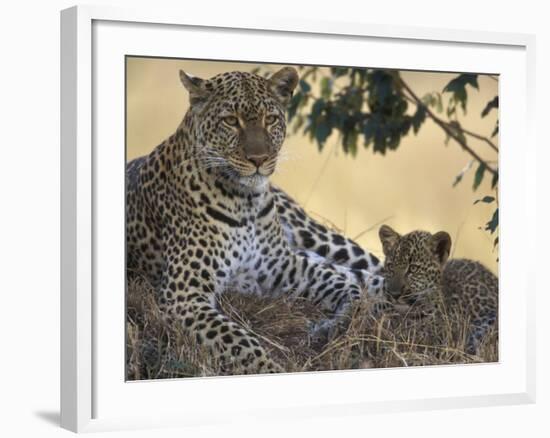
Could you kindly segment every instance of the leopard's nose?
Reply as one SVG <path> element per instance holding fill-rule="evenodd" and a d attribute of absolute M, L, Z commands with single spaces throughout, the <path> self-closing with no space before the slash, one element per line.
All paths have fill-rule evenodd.
<path fill-rule="evenodd" d="M 258 168 L 267 160 L 269 156 L 266 154 L 262 154 L 260 155 L 251 155 L 247 156 L 247 159 L 251 162 Z"/>
<path fill-rule="evenodd" d="M 397 298 L 401 295 L 402 289 L 402 283 L 398 280 L 390 278 L 391 279 L 386 280 L 385 285 L 384 283 L 385 290 L 389 295 L 395 298 Z"/>

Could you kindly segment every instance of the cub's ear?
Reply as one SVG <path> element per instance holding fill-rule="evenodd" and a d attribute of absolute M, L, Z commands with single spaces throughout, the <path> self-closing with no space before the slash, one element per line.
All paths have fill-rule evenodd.
<path fill-rule="evenodd" d="M 182 70 L 179 71 L 180 76 L 180 80 L 189 93 L 189 99 L 191 106 L 203 103 L 208 99 L 209 93 L 205 86 L 205 80 L 200 78 L 189 75 Z"/>
<path fill-rule="evenodd" d="M 298 83 L 299 78 L 296 69 L 289 67 L 284 67 L 271 76 L 268 80 L 269 88 L 280 102 L 284 105 L 288 104 L 294 90 Z"/>
<path fill-rule="evenodd" d="M 431 238 L 431 244 L 432 250 L 438 261 L 442 264 L 446 262 L 450 254 L 451 244 L 451 237 L 447 232 L 441 231 L 434 234 Z"/>
<path fill-rule="evenodd" d="M 384 255 L 389 255 L 392 251 L 395 246 L 398 242 L 401 236 L 395 231 L 387 225 L 382 225 L 379 230 L 379 237 L 382 244 Z"/>

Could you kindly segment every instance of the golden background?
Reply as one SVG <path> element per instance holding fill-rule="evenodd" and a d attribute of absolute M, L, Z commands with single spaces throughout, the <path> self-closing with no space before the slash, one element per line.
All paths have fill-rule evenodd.
<path fill-rule="evenodd" d="M 417 135 L 411 133 L 404 138 L 396 151 L 388 151 L 385 156 L 373 153 L 371 148 L 365 149 L 358 140 L 358 155 L 354 158 L 343 153 L 336 133 L 329 137 L 322 152 L 305 135 L 289 133 L 275 174 L 271 180 L 293 196 L 312 216 L 341 230 L 347 236 L 355 239 L 363 247 L 380 256 L 382 252 L 377 232 L 379 225 L 385 222 L 402 234 L 418 228 L 432 232 L 443 230 L 448 231 L 453 240 L 452 256 L 479 260 L 496 273 L 498 253 L 493 247 L 493 236 L 482 229 L 491 216 L 495 206 L 481 203 L 473 205 L 475 200 L 491 193 L 488 173 L 475 193 L 472 188 L 475 165 L 455 188 L 451 187 L 455 177 L 467 165 L 471 157 L 452 141 L 445 145 L 445 133 L 430 120 L 426 120 Z M 208 78 L 218 73 L 234 70 L 252 71 L 258 64 L 127 57 L 127 156 L 128 160 L 148 153 L 175 131 L 188 107 L 187 93 L 179 79 L 179 68 L 198 77 Z M 468 111 L 465 115 L 459 109 L 459 120 L 465 128 L 486 136 L 491 135 L 498 113 L 493 111 L 483 119 L 480 114 L 486 103 L 498 93 L 498 83 L 495 78 L 479 75 L 479 90 L 468 87 Z M 430 91 L 441 91 L 456 74 L 412 71 L 402 73 L 403 78 L 419 97 Z M 469 143 L 484 159 L 496 160 L 496 155 L 486 144 L 468 139 Z M 263 69 L 275 71 L 281 66 L 262 65 Z"/>

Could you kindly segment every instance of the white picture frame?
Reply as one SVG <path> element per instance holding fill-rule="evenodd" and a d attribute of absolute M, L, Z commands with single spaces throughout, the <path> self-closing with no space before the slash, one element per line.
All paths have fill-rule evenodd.
<path fill-rule="evenodd" d="M 532 125 L 534 106 L 534 36 L 528 35 L 330 22 L 320 22 L 268 17 L 227 21 L 214 13 L 205 16 L 155 9 L 138 11 L 104 7 L 78 6 L 61 12 L 61 426 L 75 432 L 217 423 L 248 418 L 307 417 L 318 415 L 361 415 L 365 413 L 529 403 L 535 400 L 534 280 L 521 255 L 533 252 L 536 225 L 534 209 L 522 207 L 535 205 L 535 145 Z M 305 61 L 293 42 L 308 44 L 311 60 L 321 61 L 332 55 L 334 64 L 349 65 L 353 47 L 368 46 L 377 66 L 398 68 L 495 73 L 500 75 L 501 128 L 500 187 L 501 192 L 500 271 L 502 309 L 500 362 L 496 364 L 381 370 L 369 370 L 266 376 L 208 378 L 153 382 L 125 382 L 123 378 L 123 319 L 123 282 L 124 272 L 116 273 L 124 256 L 124 222 L 116 220 L 124 215 L 124 176 L 120 164 L 124 161 L 123 118 L 121 95 L 121 56 L 126 54 L 221 59 L 213 42 L 220 38 L 251 42 L 250 36 L 270 42 L 271 54 L 253 43 L 225 46 L 223 59 L 297 63 Z M 193 44 L 173 43 L 175 37 L 192 37 Z M 178 394 L 193 394 L 193 402 L 179 396 L 179 403 L 170 403 Z M 532 233 L 513 232 L 526 224 Z M 116 285 L 106 294 L 106 283 Z M 110 137 L 117 142 L 105 149 Z"/>

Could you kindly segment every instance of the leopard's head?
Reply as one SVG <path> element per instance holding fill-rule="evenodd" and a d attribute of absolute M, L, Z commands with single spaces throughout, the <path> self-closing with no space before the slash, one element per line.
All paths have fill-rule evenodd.
<path fill-rule="evenodd" d="M 268 78 L 245 72 L 233 72 L 223 73 L 206 80 L 191 76 L 180 70 L 180 79 L 189 93 L 190 107 L 184 120 L 189 130 L 194 149 L 193 154 L 197 159 L 201 168 L 243 186 L 256 189 L 266 187 L 268 177 L 275 171 L 278 155 L 286 135 L 285 109 L 298 82 L 298 74 L 294 68 L 285 67 Z"/>
<path fill-rule="evenodd" d="M 385 293 L 391 298 L 401 303 L 411 305 L 436 290 L 440 290 L 442 269 L 450 253 L 451 239 L 448 233 L 441 231 L 433 234 L 423 231 L 414 231 L 402 236 L 387 225 L 382 225 L 379 231 L 379 235 L 385 256 L 384 271 L 384 283 Z"/>

